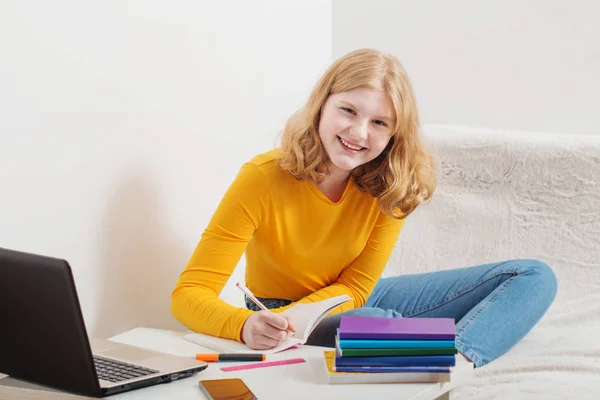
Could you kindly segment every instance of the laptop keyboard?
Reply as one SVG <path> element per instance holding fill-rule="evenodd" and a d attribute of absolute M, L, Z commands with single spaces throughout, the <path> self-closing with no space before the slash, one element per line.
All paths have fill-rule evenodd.
<path fill-rule="evenodd" d="M 99 379 L 112 382 L 118 382 L 159 372 L 159 371 L 139 366 L 105 358 L 94 356 L 94 360 L 96 369 Z"/>

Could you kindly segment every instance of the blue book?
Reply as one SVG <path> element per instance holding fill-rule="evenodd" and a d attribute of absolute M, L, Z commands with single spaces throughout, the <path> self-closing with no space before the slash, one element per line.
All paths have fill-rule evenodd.
<path fill-rule="evenodd" d="M 456 360 L 455 355 L 441 355 L 439 356 L 387 356 L 365 357 L 348 357 L 336 356 L 335 361 L 336 368 L 343 367 L 397 367 L 401 366 L 412 367 L 450 367 L 455 366 Z"/>
<path fill-rule="evenodd" d="M 339 329 L 338 327 L 336 340 L 341 349 L 409 349 L 432 348 L 455 348 L 456 344 L 454 340 L 416 340 L 370 339 L 339 339 Z"/>
<path fill-rule="evenodd" d="M 447 382 L 451 381 L 451 368 L 447 367 L 375 367 L 371 368 L 367 367 L 337 367 L 335 364 L 336 351 L 323 351 L 324 359 L 327 372 L 327 380 L 329 384 L 384 383 L 404 383 Z"/>
<path fill-rule="evenodd" d="M 358 340 L 349 340 L 340 339 L 339 344 L 340 348 L 345 349 L 414 349 L 437 348 L 447 348 L 451 349 L 455 348 L 455 341 L 449 340 Z"/>

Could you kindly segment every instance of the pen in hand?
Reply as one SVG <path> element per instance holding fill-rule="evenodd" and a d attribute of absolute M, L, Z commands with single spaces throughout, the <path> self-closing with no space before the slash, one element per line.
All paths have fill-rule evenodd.
<path fill-rule="evenodd" d="M 260 308 L 265 311 L 270 311 L 267 307 L 262 304 L 253 294 L 249 289 L 242 284 L 238 282 L 237 281 L 236 285 L 246 296 Z M 290 329 L 285 330 L 289 335 L 293 336 L 296 332 Z"/>

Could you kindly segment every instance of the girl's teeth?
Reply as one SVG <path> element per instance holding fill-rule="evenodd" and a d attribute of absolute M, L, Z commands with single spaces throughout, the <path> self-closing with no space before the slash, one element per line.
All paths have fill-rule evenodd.
<path fill-rule="evenodd" d="M 354 150 L 358 151 L 362 149 L 362 147 L 358 147 L 351 145 L 343 139 L 341 137 L 340 140 L 344 146 L 345 146 L 353 150 Z"/>

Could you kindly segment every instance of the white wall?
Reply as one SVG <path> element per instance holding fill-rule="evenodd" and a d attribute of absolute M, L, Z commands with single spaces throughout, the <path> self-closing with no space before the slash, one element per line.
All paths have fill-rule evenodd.
<path fill-rule="evenodd" d="M 257 153 L 273 148 L 286 118 L 303 102 L 317 78 L 331 61 L 331 5 L 329 1 L 133 1 L 3 1 L 0 24 L 0 246 L 66 258 L 72 265 L 89 332 L 104 337 L 139 325 L 180 328 L 169 313 L 170 293 L 217 204 L 242 163 Z"/>
<path fill-rule="evenodd" d="M 374 47 L 395 54 L 404 64 L 415 86 L 424 124 L 454 124 L 551 132 L 580 133 L 600 133 L 600 80 L 597 75 L 600 70 L 600 2 L 587 0 L 560 1 L 540 0 L 519 1 L 441 0 L 419 1 L 397 0 L 333 0 L 333 53 L 334 59 L 355 48 Z"/>

